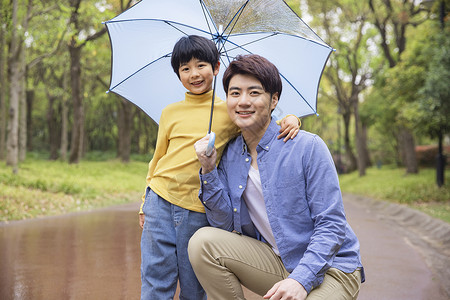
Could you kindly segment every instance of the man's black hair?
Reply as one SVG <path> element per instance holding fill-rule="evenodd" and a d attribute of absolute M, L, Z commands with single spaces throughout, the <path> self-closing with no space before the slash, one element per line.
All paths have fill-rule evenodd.
<path fill-rule="evenodd" d="M 220 55 L 214 42 L 206 38 L 200 36 L 194 35 L 190 35 L 181 38 L 175 45 L 172 53 L 171 60 L 171 64 L 174 71 L 179 78 L 179 68 L 181 64 L 189 62 L 193 57 L 200 60 L 211 64 L 213 71 L 219 60 Z"/>

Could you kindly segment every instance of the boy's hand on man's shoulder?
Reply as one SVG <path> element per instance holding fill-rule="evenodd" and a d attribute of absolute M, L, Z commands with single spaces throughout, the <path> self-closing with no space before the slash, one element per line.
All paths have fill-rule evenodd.
<path fill-rule="evenodd" d="M 288 141 L 290 139 L 294 139 L 297 135 L 299 131 L 301 126 L 301 122 L 299 118 L 293 115 L 287 115 L 287 116 L 283 118 L 280 122 L 281 130 L 280 128 L 280 133 L 277 138 L 280 139 L 284 137 L 284 142 Z"/>

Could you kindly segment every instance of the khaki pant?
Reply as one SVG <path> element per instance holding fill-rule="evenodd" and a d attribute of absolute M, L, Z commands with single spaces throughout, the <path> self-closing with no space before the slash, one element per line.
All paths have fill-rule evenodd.
<path fill-rule="evenodd" d="M 241 284 L 259 295 L 264 295 L 277 282 L 287 278 L 289 274 L 286 270 L 279 256 L 274 253 L 270 246 L 252 238 L 211 227 L 204 227 L 197 231 L 190 240 L 188 248 L 189 258 L 198 279 L 205 290 L 209 299 L 218 300 L 245 299 Z M 345 273 L 332 267 L 326 273 L 322 284 L 311 291 L 307 298 L 308 300 L 327 299 L 356 299 L 358 294 L 361 282 L 361 275 L 359 269 L 350 274 Z"/>

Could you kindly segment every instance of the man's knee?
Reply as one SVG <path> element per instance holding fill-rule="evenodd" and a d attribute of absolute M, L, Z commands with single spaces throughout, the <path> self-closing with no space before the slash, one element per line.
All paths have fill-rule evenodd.
<path fill-rule="evenodd" d="M 219 230 L 212 227 L 203 227 L 196 231 L 189 241 L 188 246 L 188 254 L 192 265 L 198 262 L 198 260 L 204 253 L 208 252 L 209 247 L 207 245 L 214 241 L 215 236 L 214 231 Z"/>

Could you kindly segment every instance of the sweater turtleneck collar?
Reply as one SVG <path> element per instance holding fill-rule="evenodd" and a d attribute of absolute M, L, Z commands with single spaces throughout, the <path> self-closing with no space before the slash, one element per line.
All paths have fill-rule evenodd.
<path fill-rule="evenodd" d="M 193 104 L 198 104 L 211 103 L 212 98 L 213 90 L 210 91 L 199 95 L 193 94 L 186 92 L 185 95 L 185 101 L 190 103 Z M 216 98 L 217 100 L 217 95 Z"/>

